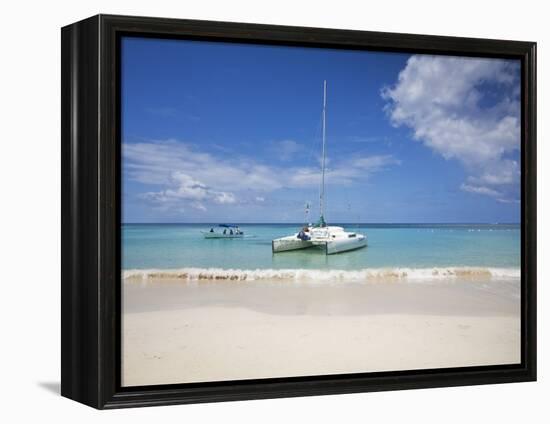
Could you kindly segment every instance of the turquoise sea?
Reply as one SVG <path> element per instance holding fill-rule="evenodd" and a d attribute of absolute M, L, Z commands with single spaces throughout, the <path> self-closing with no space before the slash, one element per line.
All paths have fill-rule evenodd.
<path fill-rule="evenodd" d="M 295 233 L 301 224 L 241 224 L 240 228 L 246 233 L 244 239 L 205 239 L 200 231 L 206 231 L 217 224 L 124 224 L 122 228 L 122 267 L 125 272 L 138 272 L 142 270 L 182 270 L 192 268 L 199 272 L 210 269 L 225 270 L 252 270 L 273 273 L 279 270 L 328 270 L 357 271 L 377 269 L 404 269 L 426 271 L 437 269 L 440 273 L 449 268 L 488 270 L 494 274 L 517 277 L 520 269 L 520 227 L 516 224 L 332 224 L 342 226 L 348 231 L 356 231 L 367 235 L 368 247 L 354 251 L 328 256 L 316 248 L 272 254 L 270 240 Z"/>

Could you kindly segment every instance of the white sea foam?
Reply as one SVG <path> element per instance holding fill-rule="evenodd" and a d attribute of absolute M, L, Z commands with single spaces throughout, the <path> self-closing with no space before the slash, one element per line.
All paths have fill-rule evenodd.
<path fill-rule="evenodd" d="M 459 267 L 436 267 L 434 268 L 370 268 L 358 270 L 289 269 L 247 269 L 197 268 L 167 269 L 135 269 L 123 271 L 123 279 L 130 281 L 134 280 L 173 279 L 189 281 L 221 281 L 225 280 L 234 281 L 254 281 L 269 280 L 315 282 L 332 282 L 345 281 L 362 282 L 386 280 L 397 281 L 420 281 L 470 279 L 494 279 L 519 280 L 521 276 L 520 269 L 516 268 Z"/>

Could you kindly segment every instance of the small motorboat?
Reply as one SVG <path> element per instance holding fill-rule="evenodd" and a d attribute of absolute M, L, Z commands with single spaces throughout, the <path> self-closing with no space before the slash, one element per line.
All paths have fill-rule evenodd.
<path fill-rule="evenodd" d="M 242 238 L 244 237 L 244 233 L 238 226 L 234 225 L 220 224 L 217 228 L 211 227 L 209 231 L 200 231 L 204 236 L 204 238 L 209 239 L 223 239 Z"/>
<path fill-rule="evenodd" d="M 279 238 L 272 240 L 272 252 L 275 253 L 302 249 L 316 246 L 322 247 L 327 255 L 344 252 L 361 248 L 367 246 L 367 239 L 365 235 L 360 234 L 353 232 L 347 232 L 341 227 L 327 225 L 324 218 L 324 210 L 325 204 L 324 200 L 325 184 L 325 168 L 326 156 L 325 152 L 326 136 L 325 132 L 326 110 L 326 81 L 324 81 L 323 113 L 322 116 L 322 140 L 321 187 L 319 199 L 320 203 L 319 207 L 320 213 L 319 221 L 315 225 L 309 224 L 304 226 L 300 231 L 293 235 Z M 309 210 L 309 205 L 306 208 L 306 215 Z"/>

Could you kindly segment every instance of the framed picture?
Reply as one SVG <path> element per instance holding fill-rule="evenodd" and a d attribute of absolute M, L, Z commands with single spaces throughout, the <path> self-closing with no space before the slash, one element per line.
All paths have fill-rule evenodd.
<path fill-rule="evenodd" d="M 107 408 L 527 381 L 536 380 L 536 112 L 535 43 L 215 22 L 99 15 L 62 28 L 62 395 L 97 408 Z"/>

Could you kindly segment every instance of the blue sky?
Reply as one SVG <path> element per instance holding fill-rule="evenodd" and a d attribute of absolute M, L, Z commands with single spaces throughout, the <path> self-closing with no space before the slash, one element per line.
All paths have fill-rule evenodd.
<path fill-rule="evenodd" d="M 305 203 L 311 203 L 311 220 L 318 217 L 319 170 L 323 79 L 328 81 L 327 130 L 327 222 L 520 222 L 519 157 L 520 141 L 519 64 L 515 61 L 403 54 L 173 40 L 124 38 L 122 45 L 123 222 L 303 222 Z"/>

